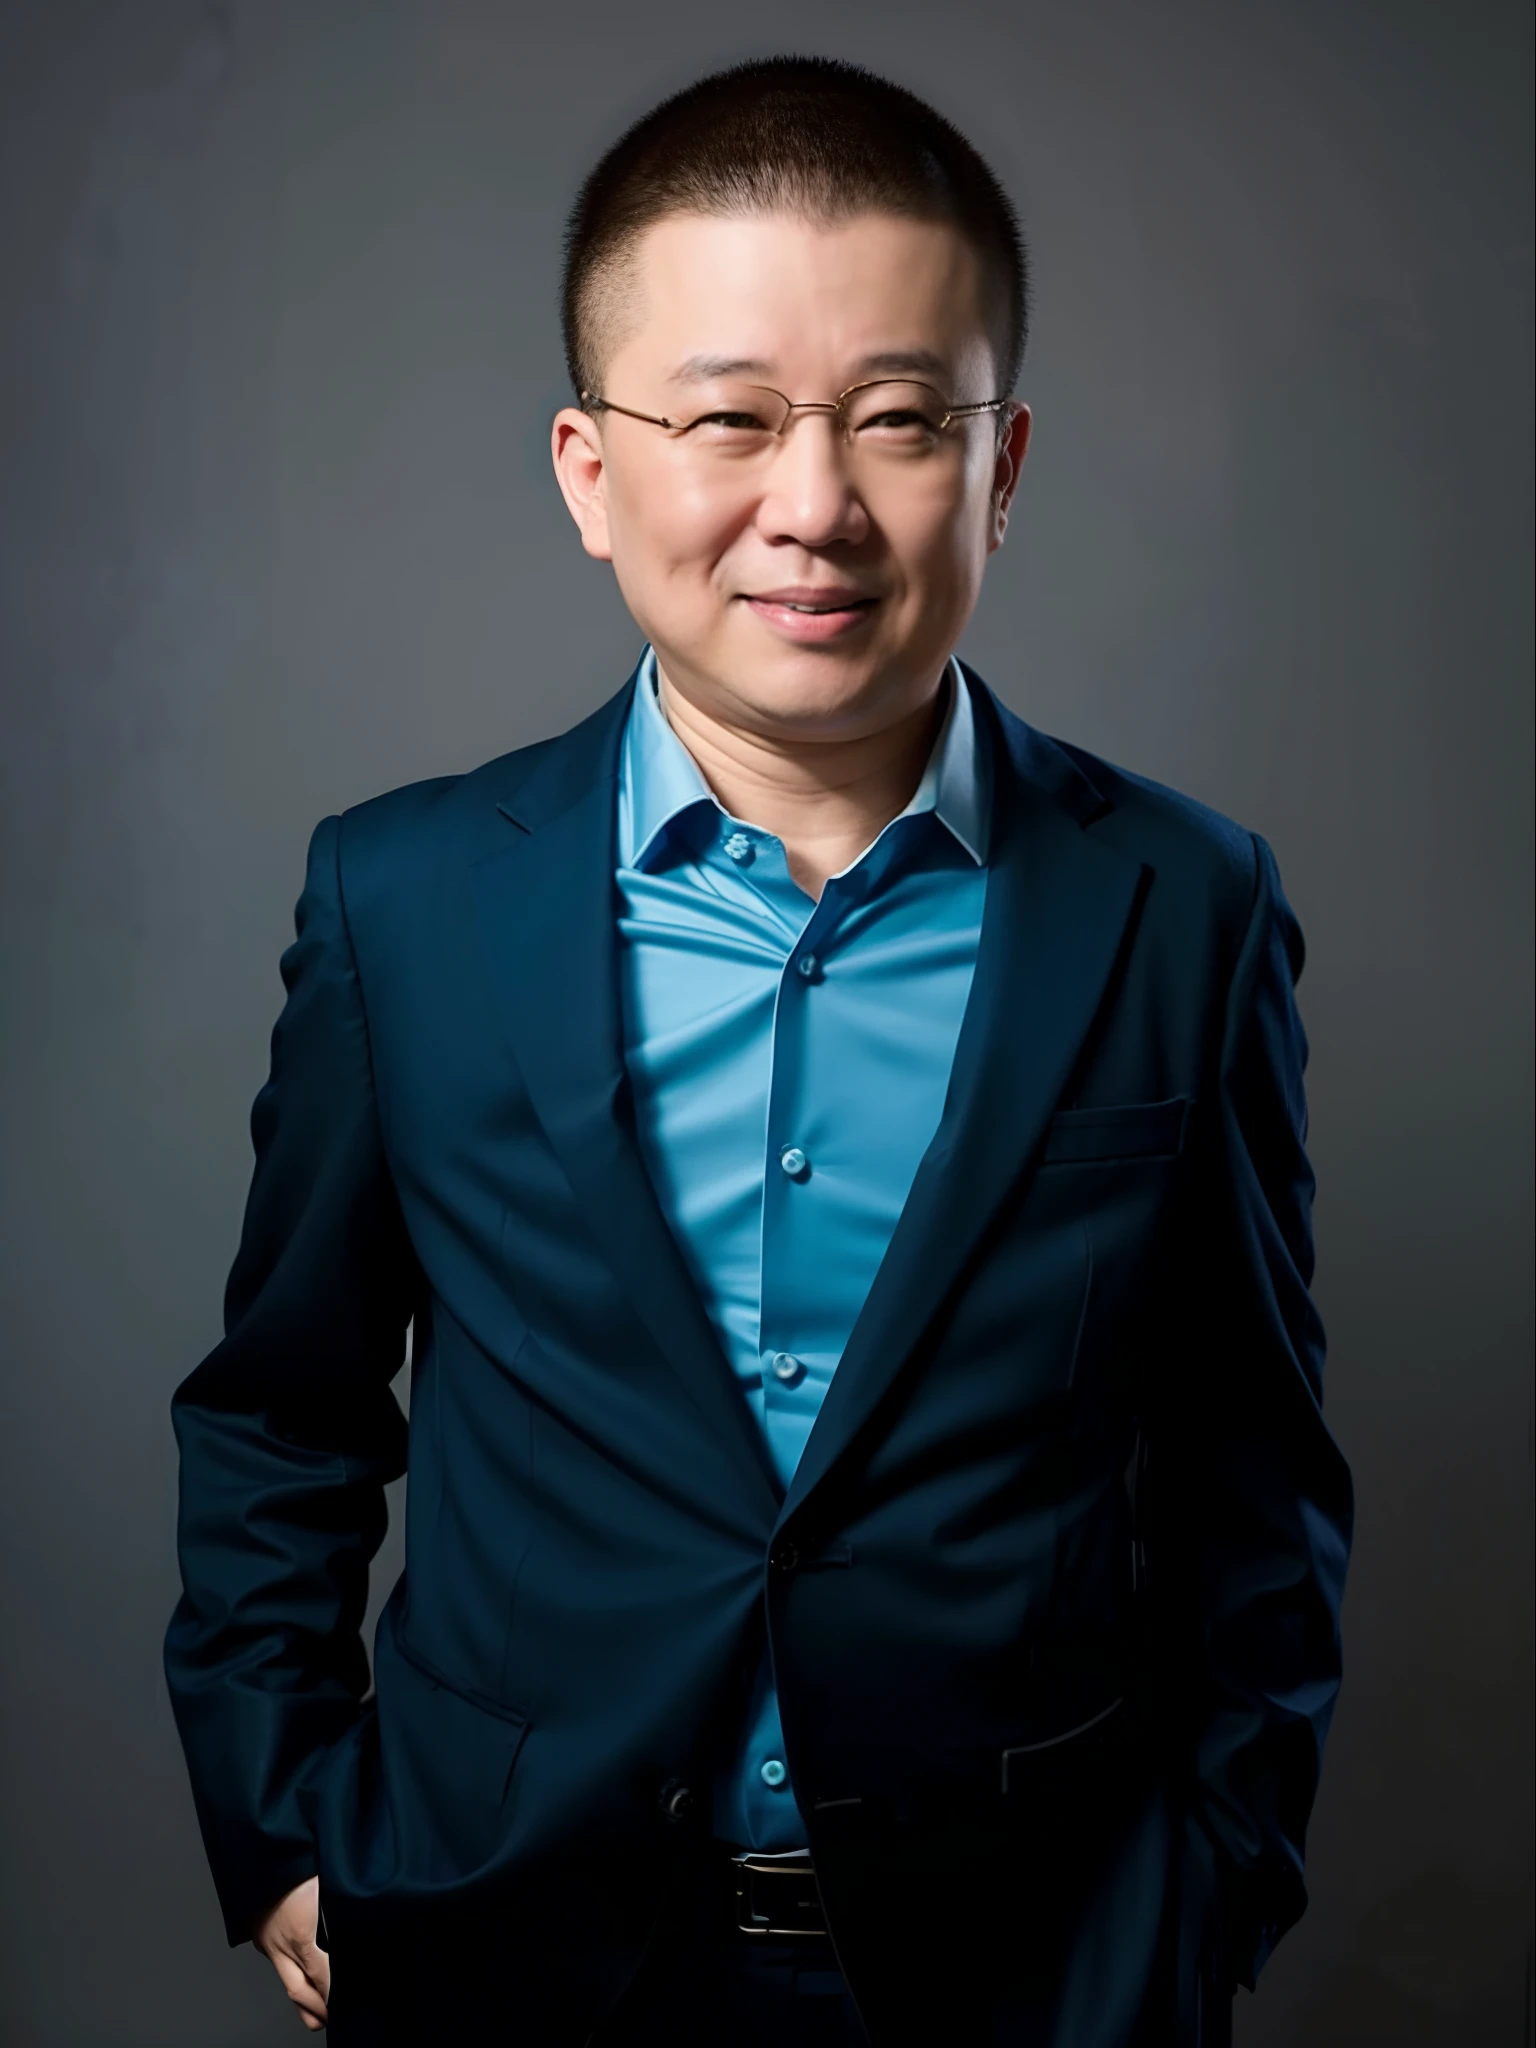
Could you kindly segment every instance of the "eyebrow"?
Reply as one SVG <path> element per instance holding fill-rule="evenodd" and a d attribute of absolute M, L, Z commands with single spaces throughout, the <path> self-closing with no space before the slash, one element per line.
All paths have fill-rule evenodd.
<path fill-rule="evenodd" d="M 766 375 L 771 373 L 771 364 L 763 359 L 700 355 L 687 359 L 669 374 L 668 382 L 679 383 L 701 382 L 728 376 L 745 374 Z"/>
<path fill-rule="evenodd" d="M 859 368 L 864 375 L 909 375 L 946 377 L 952 375 L 952 366 L 941 356 L 928 348 L 878 352 L 862 359 Z"/>
<path fill-rule="evenodd" d="M 877 352 L 859 360 L 855 381 L 883 375 L 945 377 L 952 375 L 951 364 L 932 350 L 920 348 Z M 774 374 L 772 362 L 759 358 L 698 355 L 685 359 L 669 376 L 668 383 L 688 384 L 741 375 L 764 377 Z"/>

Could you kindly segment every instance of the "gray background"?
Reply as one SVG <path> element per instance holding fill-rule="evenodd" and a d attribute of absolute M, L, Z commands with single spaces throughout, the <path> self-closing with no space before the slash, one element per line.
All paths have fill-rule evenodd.
<path fill-rule="evenodd" d="M 928 93 L 983 146 L 1023 205 L 1037 260 L 1038 323 L 1020 388 L 1038 417 L 1017 516 L 966 645 L 986 676 L 1030 720 L 1206 799 L 1269 837 L 1304 928 L 1320 1303 L 1331 1338 L 1328 1410 L 1359 1481 L 1359 1537 L 1346 1614 L 1347 1676 L 1311 1842 L 1312 1909 L 1238 2013 L 1241 2043 L 1514 2045 L 1524 2036 L 1531 1835 L 1531 797 L 1530 24 L 1526 5 L 1286 4 L 785 0 L 750 34 L 719 4 L 80 4 L 0 8 L 0 669 L 4 690 L 4 1365 L 0 1372 L 1 2037 L 7 2043 L 217 2048 L 303 2039 L 260 1958 L 224 1948 L 160 1672 L 160 1636 L 175 1595 L 170 1390 L 215 1339 L 249 1171 L 248 1102 L 262 1079 L 307 832 L 319 816 L 402 779 L 461 767 L 571 723 L 623 680 L 636 643 L 605 571 L 582 557 L 547 470 L 547 417 L 563 397 L 554 304 L 560 223 L 577 177 L 628 117 L 714 62 L 793 47 L 864 58 Z"/>

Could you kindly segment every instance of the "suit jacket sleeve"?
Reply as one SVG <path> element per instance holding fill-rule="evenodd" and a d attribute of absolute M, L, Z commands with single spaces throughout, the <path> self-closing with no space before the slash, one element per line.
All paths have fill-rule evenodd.
<path fill-rule="evenodd" d="M 1352 1522 L 1350 1473 L 1321 1416 L 1324 1331 L 1309 1291 L 1314 1262 L 1303 1075 L 1309 1048 L 1293 997 L 1305 947 L 1267 842 L 1253 834 L 1257 865 L 1253 903 L 1227 991 L 1213 1098 L 1202 1106 L 1180 1255 L 1169 1264 L 1175 1296 L 1164 1304 L 1157 1390 L 1147 1425 L 1140 1522 L 1156 1652 L 1166 1660 L 1190 1772 L 1187 1883 L 1217 1977 L 1249 1986 L 1276 1940 L 1304 1911 L 1303 1842 L 1340 1677 L 1339 1617 Z"/>
<path fill-rule="evenodd" d="M 361 1633 L 369 1564 L 387 1524 L 383 1486 L 405 1469 L 405 1421 L 388 1385 L 400 1365 L 417 1275 L 383 1151 L 363 1004 L 339 883 L 340 819 L 327 817 L 313 832 L 294 940 L 280 961 L 287 999 L 273 1034 L 270 1072 L 250 1118 L 256 1159 L 241 1240 L 225 1296 L 225 1338 L 176 1390 L 172 1413 L 181 1456 L 179 1550 L 184 1590 L 166 1636 L 165 1668 L 206 1846 L 232 1943 L 248 1938 L 253 1917 L 317 1869 L 308 1795 L 329 1750 L 356 1717 L 369 1680 Z"/>

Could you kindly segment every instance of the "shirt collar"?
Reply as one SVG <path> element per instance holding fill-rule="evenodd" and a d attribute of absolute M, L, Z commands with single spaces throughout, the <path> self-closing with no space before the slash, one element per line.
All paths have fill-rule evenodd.
<path fill-rule="evenodd" d="M 619 856 L 624 867 L 641 869 L 652 858 L 667 825 L 698 803 L 708 803 L 727 816 L 690 753 L 671 727 L 659 702 L 655 651 L 647 645 L 641 660 L 623 743 L 619 792 Z M 952 656 L 948 665 L 951 686 L 948 707 L 917 788 L 900 817 L 931 811 L 979 867 L 986 862 L 990 832 L 991 788 L 987 761 L 981 747 L 969 689 L 958 663 Z"/>

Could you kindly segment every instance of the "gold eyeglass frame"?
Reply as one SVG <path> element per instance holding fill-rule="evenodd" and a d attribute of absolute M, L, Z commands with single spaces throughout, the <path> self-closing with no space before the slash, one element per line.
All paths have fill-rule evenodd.
<path fill-rule="evenodd" d="M 773 387 L 754 385 L 747 387 L 779 398 L 786 407 L 784 420 L 772 437 L 781 440 L 796 410 L 818 410 L 835 414 L 841 423 L 845 440 L 852 442 L 853 436 L 845 409 L 846 401 L 857 393 L 886 383 L 913 386 L 932 394 L 945 411 L 935 431 L 944 432 L 954 420 L 999 411 L 1011 402 L 1007 397 L 958 405 L 950 404 L 939 390 L 922 379 L 888 377 L 864 380 L 844 389 L 835 401 L 795 401 Z M 706 411 L 689 422 L 623 407 L 595 393 L 583 390 L 580 397 L 585 408 L 609 410 L 683 435 L 712 416 Z"/>

